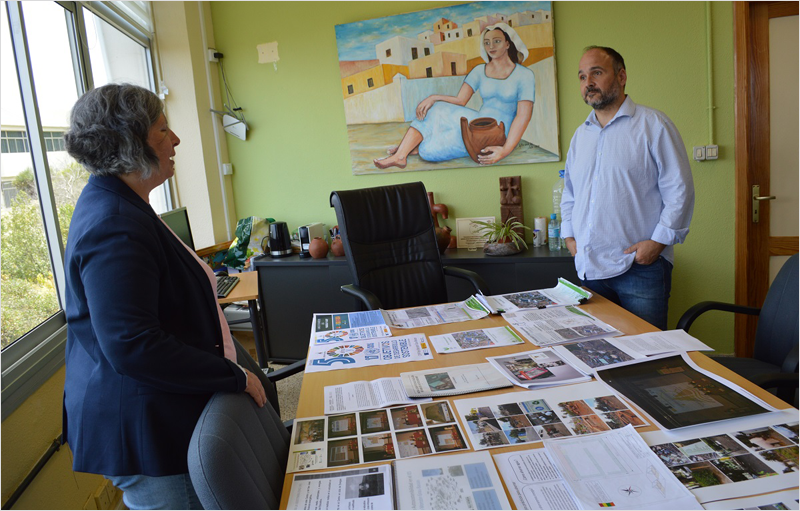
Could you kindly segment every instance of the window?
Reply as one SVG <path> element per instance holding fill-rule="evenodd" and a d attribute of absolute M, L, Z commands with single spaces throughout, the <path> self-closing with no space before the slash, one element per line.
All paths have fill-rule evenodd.
<path fill-rule="evenodd" d="M 26 131 L 4 131 L 2 133 L 2 153 L 29 153 L 29 146 Z"/>
<path fill-rule="evenodd" d="M 411 48 L 412 60 L 416 60 L 418 57 L 418 48 L 414 47 Z"/>
<path fill-rule="evenodd" d="M 142 15 L 132 15 L 130 2 L 2 2 L 0 12 L 0 91 L 3 107 L 0 115 L 2 155 L 0 170 L 2 201 L 0 225 L 0 248 L 2 347 L 2 413 L 3 419 L 63 364 L 66 334 L 63 307 L 65 289 L 63 251 L 75 203 L 88 179 L 88 173 L 66 153 L 63 136 L 68 127 L 70 110 L 81 93 L 93 86 L 125 81 L 153 89 L 153 74 L 150 56 L 149 28 L 140 26 Z M 151 201 L 155 209 L 168 210 L 167 201 L 153 195 L 167 195 L 154 190 Z"/>
<path fill-rule="evenodd" d="M 426 47 L 425 46 L 424 51 L 425 56 L 429 56 L 430 54 L 430 48 Z"/>
<path fill-rule="evenodd" d="M 453 76 L 457 75 L 456 68 L 456 64 L 455 62 L 451 62 L 450 64 L 451 68 L 451 73 Z"/>
<path fill-rule="evenodd" d="M 513 26 L 513 20 L 508 20 L 508 24 L 510 28 L 511 27 Z"/>
<path fill-rule="evenodd" d="M 432 69 L 433 68 L 429 67 L 427 68 L 426 69 L 426 77 L 430 78 L 433 77 Z"/>
<path fill-rule="evenodd" d="M 373 78 L 368 78 L 367 82 L 367 86 L 370 88 L 374 87 L 374 82 Z"/>
<path fill-rule="evenodd" d="M 391 57 L 392 53 L 391 49 L 387 49 L 385 52 L 387 58 L 390 57 Z"/>
<path fill-rule="evenodd" d="M 347 88 L 348 94 L 352 94 L 354 93 L 354 89 L 353 85 L 348 85 Z"/>
<path fill-rule="evenodd" d="M 473 35 L 473 30 L 471 29 L 467 29 L 467 36 L 470 37 Z"/>

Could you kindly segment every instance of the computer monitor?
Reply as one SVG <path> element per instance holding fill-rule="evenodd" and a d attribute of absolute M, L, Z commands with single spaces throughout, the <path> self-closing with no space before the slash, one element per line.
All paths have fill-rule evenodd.
<path fill-rule="evenodd" d="M 194 250 L 195 246 L 194 245 L 186 207 L 182 207 L 164 213 L 160 215 L 161 218 L 169 227 L 186 245 Z"/>

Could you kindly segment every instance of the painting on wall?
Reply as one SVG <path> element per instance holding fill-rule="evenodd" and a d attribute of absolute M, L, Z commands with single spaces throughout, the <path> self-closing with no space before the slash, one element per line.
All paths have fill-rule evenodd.
<path fill-rule="evenodd" d="M 560 161 L 555 58 L 551 2 L 490 2 L 465 4 L 339 25 L 335 26 L 340 72 L 353 174 L 362 175 L 382 173 Z"/>

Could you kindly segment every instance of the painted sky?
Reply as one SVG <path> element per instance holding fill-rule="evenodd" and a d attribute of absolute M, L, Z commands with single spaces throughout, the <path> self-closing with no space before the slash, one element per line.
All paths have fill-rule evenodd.
<path fill-rule="evenodd" d="M 419 33 L 432 29 L 433 23 L 441 18 L 445 18 L 461 26 L 477 17 L 489 14 L 500 13 L 507 15 L 528 10 L 551 10 L 551 2 L 540 1 L 532 2 L 499 1 L 495 2 L 478 2 L 436 9 L 422 11 L 339 25 L 335 26 L 339 60 L 343 61 L 376 59 L 375 45 L 387 39 L 398 36 L 416 39 Z"/>

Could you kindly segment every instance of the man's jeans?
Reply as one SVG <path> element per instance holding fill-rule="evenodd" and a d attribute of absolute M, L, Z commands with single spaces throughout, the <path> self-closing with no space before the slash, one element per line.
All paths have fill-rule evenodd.
<path fill-rule="evenodd" d="M 662 330 L 667 330 L 667 321 L 668 301 L 671 289 L 672 264 L 660 255 L 655 262 L 649 265 L 641 265 L 634 262 L 631 268 L 621 275 L 607 279 L 597 280 L 582 280 L 582 284 L 591 290 L 608 299 Z"/>

